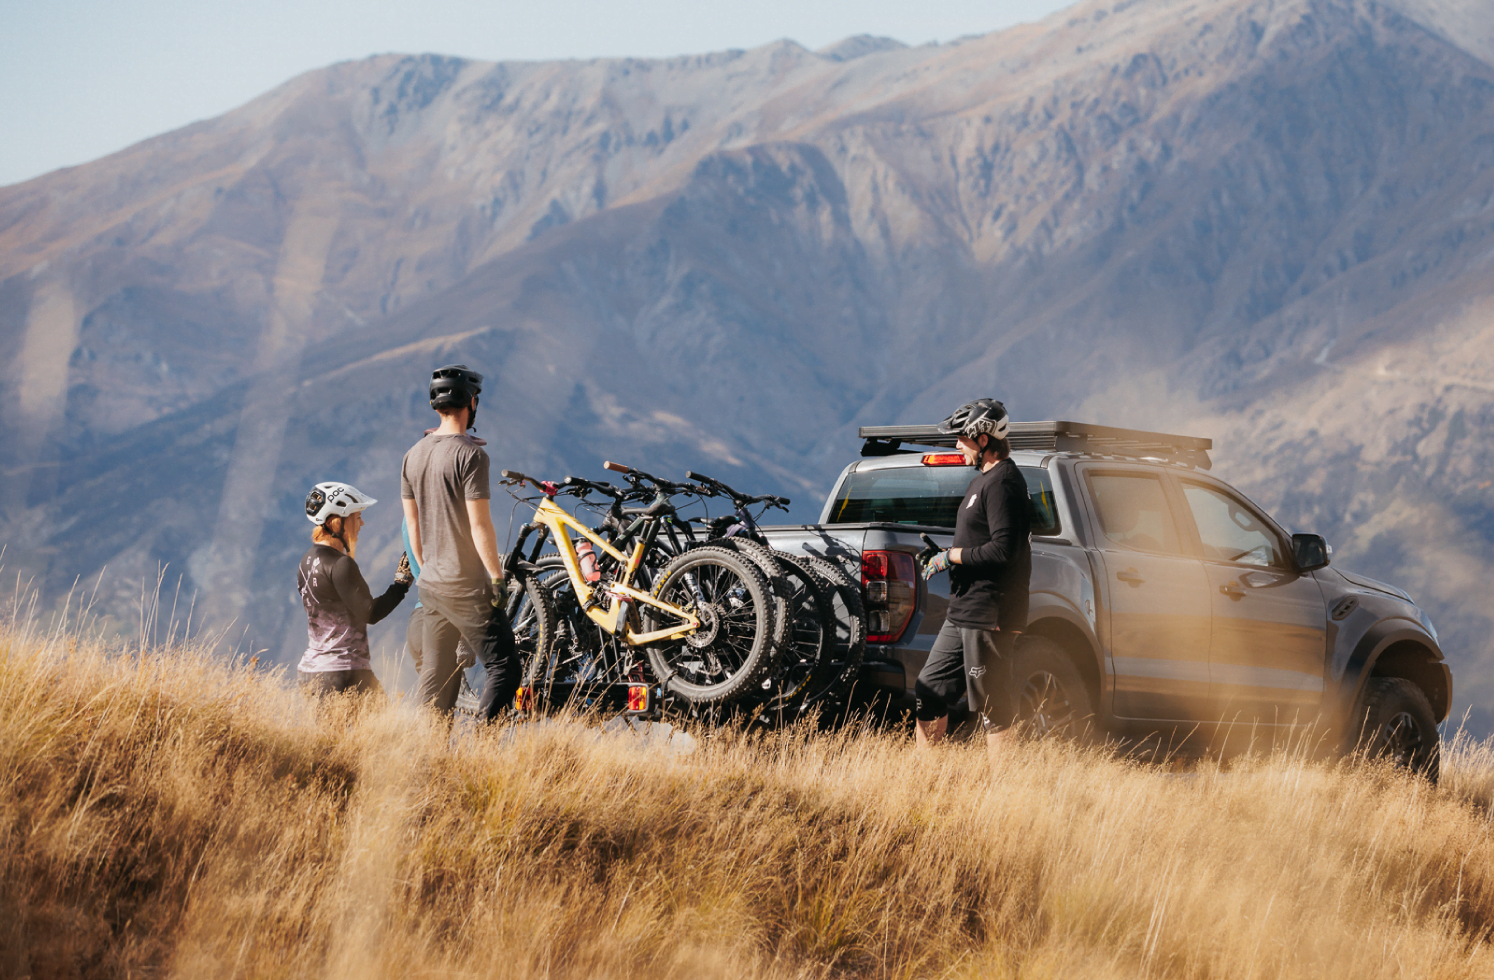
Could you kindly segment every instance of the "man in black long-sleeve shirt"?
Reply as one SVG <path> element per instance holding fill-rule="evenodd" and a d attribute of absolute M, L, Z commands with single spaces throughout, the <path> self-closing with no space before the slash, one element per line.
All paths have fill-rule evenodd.
<path fill-rule="evenodd" d="M 940 742 L 946 729 L 949 704 L 964 692 L 993 750 L 997 748 L 1018 713 L 1008 667 L 1017 634 L 1026 626 L 1031 568 L 1029 499 L 1025 479 L 1009 457 L 1008 416 L 1001 402 L 983 398 L 960 407 L 940 427 L 956 437 L 967 461 L 979 471 L 968 487 L 957 514 L 953 547 L 934 556 L 924 568 L 925 578 L 947 569 L 950 574 L 950 600 L 944 625 L 915 684 L 917 741 L 921 749 Z"/>

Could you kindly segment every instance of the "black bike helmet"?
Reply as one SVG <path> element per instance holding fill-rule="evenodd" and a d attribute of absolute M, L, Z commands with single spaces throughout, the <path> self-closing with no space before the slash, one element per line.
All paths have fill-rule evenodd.
<path fill-rule="evenodd" d="M 439 368 L 432 373 L 429 390 L 431 408 L 435 409 L 467 407 L 473 398 L 479 395 L 482 389 L 483 376 L 460 363 Z"/>
<path fill-rule="evenodd" d="M 958 408 L 938 426 L 939 432 L 949 435 L 963 435 L 972 439 L 981 434 L 988 434 L 994 439 L 1005 439 L 1009 431 L 1009 419 L 1003 403 L 994 399 L 984 398 L 965 403 Z"/>
<path fill-rule="evenodd" d="M 477 398 L 482 389 L 483 376 L 460 363 L 439 368 L 433 372 L 429 388 L 431 409 L 458 409 L 471 406 L 469 428 L 474 428 L 477 411 Z"/>

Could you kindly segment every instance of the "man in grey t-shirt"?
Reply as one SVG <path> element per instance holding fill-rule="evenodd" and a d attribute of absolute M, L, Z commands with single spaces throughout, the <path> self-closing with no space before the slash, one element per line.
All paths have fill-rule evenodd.
<path fill-rule="evenodd" d="M 407 452 L 402 465 L 401 493 L 413 557 L 421 569 L 419 591 L 422 608 L 421 674 L 417 700 L 449 715 L 454 706 L 461 679 L 456 652 L 459 641 L 465 640 L 485 666 L 486 680 L 479 704 L 479 717 L 490 721 L 511 701 L 519 683 L 520 670 L 512 630 L 505 613 L 502 568 L 490 512 L 489 461 L 481 440 L 467 434 L 475 419 L 483 376 L 459 364 L 434 371 L 430 386 L 430 405 L 441 415 L 441 424 Z"/>

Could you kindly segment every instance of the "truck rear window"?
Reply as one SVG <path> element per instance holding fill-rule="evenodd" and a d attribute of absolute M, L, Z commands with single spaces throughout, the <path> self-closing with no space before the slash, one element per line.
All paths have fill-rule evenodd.
<path fill-rule="evenodd" d="M 952 528 L 965 491 L 974 476 L 974 470 L 963 466 L 909 466 L 850 473 L 831 509 L 829 524 L 882 522 Z M 1056 535 L 1060 530 L 1050 475 L 1044 468 L 1021 466 L 1020 470 L 1027 483 L 1032 510 L 1032 534 Z"/>

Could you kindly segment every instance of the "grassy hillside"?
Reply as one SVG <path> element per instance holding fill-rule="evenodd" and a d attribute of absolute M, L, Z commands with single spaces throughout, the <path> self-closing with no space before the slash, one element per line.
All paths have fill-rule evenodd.
<path fill-rule="evenodd" d="M 1456 745 L 1440 789 L 1382 769 L 1305 763 L 1283 755 L 1169 773 L 1097 751 L 1028 743 L 993 769 L 977 749 L 953 745 L 920 766 L 907 739 L 876 733 L 705 738 L 690 755 L 643 748 L 578 725 L 526 725 L 448 740 L 436 724 L 400 706 L 356 712 L 341 704 L 317 718 L 277 675 L 226 665 L 190 648 L 123 657 L 68 635 L 0 631 L 0 977 L 532 977 L 1295 977 L 1486 977 L 1494 974 L 1494 844 L 1488 812 L 1494 789 L 1494 754 L 1487 745 Z"/>

